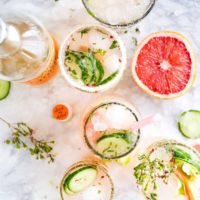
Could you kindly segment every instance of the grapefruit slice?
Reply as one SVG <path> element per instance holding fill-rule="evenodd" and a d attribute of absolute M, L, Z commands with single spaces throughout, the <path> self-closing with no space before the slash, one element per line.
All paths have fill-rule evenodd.
<path fill-rule="evenodd" d="M 195 146 L 194 144 L 194 148 L 200 153 L 200 144 L 196 144 Z"/>
<path fill-rule="evenodd" d="M 132 71 L 133 77 L 136 82 L 145 92 L 154 97 L 162 99 L 171 99 L 176 98 L 186 93 L 190 89 L 194 82 L 196 75 L 196 68 L 195 59 L 194 55 L 193 50 L 188 40 L 182 35 L 178 33 L 170 31 L 164 31 L 151 34 L 145 39 L 141 43 L 137 48 L 134 55 L 132 65 Z"/>

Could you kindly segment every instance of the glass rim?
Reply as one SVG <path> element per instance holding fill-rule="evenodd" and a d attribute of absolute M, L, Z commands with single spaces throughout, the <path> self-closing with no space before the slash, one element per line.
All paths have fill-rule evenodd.
<path fill-rule="evenodd" d="M 131 108 L 124 104 L 118 101 L 119 102 L 112 101 L 108 101 L 110 102 L 104 103 L 106 102 L 98 104 L 97 106 L 91 109 L 84 123 L 83 132 L 83 136 L 86 143 L 90 150 L 96 155 L 103 159 L 109 160 L 113 160 L 118 159 L 124 157 L 128 155 L 136 148 L 141 136 L 141 131 L 139 128 L 137 131 L 137 137 L 135 141 L 129 151 L 125 152 L 125 153 L 118 156 L 115 156 L 111 158 L 104 155 L 95 150 L 95 148 L 91 145 L 86 133 L 86 126 L 88 122 L 89 118 L 90 120 L 90 115 L 96 111 L 96 110 L 105 105 L 112 104 L 120 105 L 121 106 L 125 106 L 131 113 L 135 118 L 137 122 L 138 120 L 139 122 L 139 117 L 137 115 Z"/>
<path fill-rule="evenodd" d="M 64 200 L 63 193 L 63 184 L 66 177 L 70 172 L 77 168 L 87 165 L 93 166 L 102 171 L 104 172 L 110 183 L 111 187 L 110 195 L 110 199 L 108 200 L 112 200 L 114 195 L 114 185 L 110 175 L 109 175 L 105 165 L 99 161 L 93 160 L 83 160 L 78 162 L 77 162 L 73 164 L 66 169 L 64 174 L 61 180 L 60 185 L 60 195 L 62 200 Z"/>
<path fill-rule="evenodd" d="M 156 2 L 156 0 L 151 0 L 151 3 L 149 7 L 146 12 L 141 16 L 143 17 L 141 17 L 136 20 L 132 20 L 131 22 L 120 24 L 121 23 L 117 24 L 112 24 L 107 22 L 102 19 L 101 19 L 94 14 L 93 13 L 89 7 L 88 6 L 86 1 L 88 0 L 82 0 L 82 2 L 88 14 L 95 19 L 101 23 L 109 27 L 118 28 L 125 28 L 135 25 L 133 24 L 137 24 L 139 22 L 148 15 L 153 8 Z"/>
<path fill-rule="evenodd" d="M 152 143 L 152 144 L 147 147 L 147 152 L 151 153 L 150 150 L 151 152 L 152 148 L 157 147 L 163 147 L 169 145 L 177 145 L 181 147 L 185 148 L 189 150 L 195 154 L 200 161 L 200 154 L 195 148 L 188 146 L 188 145 L 178 141 L 171 139 L 162 139 L 157 141 L 156 141 Z"/>

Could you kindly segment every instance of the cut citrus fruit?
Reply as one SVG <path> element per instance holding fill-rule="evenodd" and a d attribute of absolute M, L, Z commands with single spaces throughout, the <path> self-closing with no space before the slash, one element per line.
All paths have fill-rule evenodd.
<path fill-rule="evenodd" d="M 195 59 L 192 47 L 186 38 L 182 35 L 178 33 L 169 31 L 164 31 L 151 34 L 145 39 L 141 43 L 137 48 L 133 58 L 132 67 L 132 71 L 133 77 L 138 85 L 147 93 L 152 96 L 163 99 L 170 99 L 178 97 L 186 93 L 191 87 L 195 79 L 196 75 L 196 68 Z"/>
<path fill-rule="evenodd" d="M 195 146 L 194 144 L 194 148 L 200 153 L 200 144 L 196 144 Z"/>

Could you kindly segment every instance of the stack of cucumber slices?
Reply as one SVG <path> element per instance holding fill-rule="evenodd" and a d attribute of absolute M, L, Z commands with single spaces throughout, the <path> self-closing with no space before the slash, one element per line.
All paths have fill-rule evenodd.
<path fill-rule="evenodd" d="M 93 166 L 84 166 L 82 167 L 81 167 L 68 174 L 64 181 L 63 186 L 63 188 L 66 194 L 71 195 L 75 194 L 76 193 L 80 192 L 84 190 L 90 186 L 94 183 L 97 177 L 97 168 Z"/>
<path fill-rule="evenodd" d="M 110 81 L 113 80 L 118 73 L 118 69 L 110 75 L 104 79 L 103 80 L 104 74 L 104 69 L 100 61 L 95 56 L 95 52 L 94 52 L 89 49 L 87 52 L 69 51 L 68 49 L 65 53 L 65 63 L 67 66 L 68 70 L 73 78 L 77 80 L 82 80 L 85 86 L 91 86 L 93 87 L 105 84 Z"/>

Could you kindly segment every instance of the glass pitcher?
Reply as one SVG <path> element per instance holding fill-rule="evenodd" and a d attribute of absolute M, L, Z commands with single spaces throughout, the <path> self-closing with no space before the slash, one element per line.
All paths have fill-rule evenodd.
<path fill-rule="evenodd" d="M 56 63 L 57 53 L 57 45 L 55 41 L 52 37 L 43 26 L 42 24 L 32 17 L 25 14 L 7 14 L 1 17 L 0 18 L 0 79 L 11 81 L 20 82 L 36 85 L 47 82 L 49 80 L 54 77 L 58 70 Z"/>

